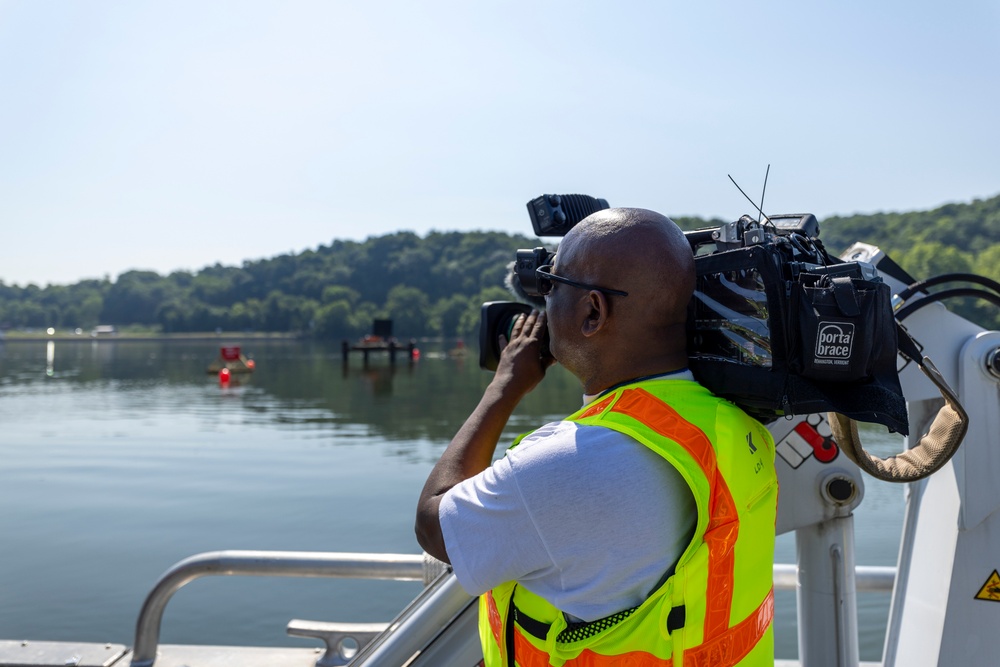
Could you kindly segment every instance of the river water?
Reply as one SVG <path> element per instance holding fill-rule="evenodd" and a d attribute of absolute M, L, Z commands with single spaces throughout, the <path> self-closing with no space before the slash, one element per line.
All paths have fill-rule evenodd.
<path fill-rule="evenodd" d="M 92 340 L 0 343 L 0 638 L 132 643 L 138 610 L 154 582 L 171 565 L 195 553 L 225 549 L 253 549 L 420 553 L 412 531 L 415 501 L 429 469 L 477 401 L 490 376 L 478 368 L 477 357 L 450 354 L 441 344 L 426 344 L 417 363 L 373 356 L 366 366 L 358 356 L 343 364 L 339 346 L 284 340 L 247 340 L 242 349 L 256 361 L 256 373 L 223 386 L 205 368 L 231 340 L 149 342 Z M 390 620 L 419 590 L 419 583 L 312 579 L 220 577 L 197 580 L 174 595 L 163 619 L 161 642 L 309 646 L 316 642 L 285 636 L 284 627 L 289 619 L 371 622 Z M 867 479 L 864 502 L 855 514 L 858 564 L 895 565 L 903 511 L 902 487 Z M 573 411 L 580 401 L 580 386 L 558 366 L 512 417 L 508 438 Z M 889 594 L 859 593 L 861 659 L 880 660 Z M 776 594 L 776 637 L 778 658 L 797 657 L 794 592 Z M 794 536 L 778 536 L 778 562 L 794 563 Z M 901 444 L 876 432 L 865 439 L 873 450 L 897 451 Z"/>

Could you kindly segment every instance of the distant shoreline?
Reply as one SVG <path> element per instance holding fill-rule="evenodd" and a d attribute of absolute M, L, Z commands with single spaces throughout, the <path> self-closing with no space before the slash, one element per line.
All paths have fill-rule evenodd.
<path fill-rule="evenodd" d="M 295 340 L 302 337 L 300 333 L 280 332 L 203 332 L 179 333 L 151 333 L 125 332 L 95 336 L 89 334 L 59 333 L 49 335 L 44 332 L 21 332 L 9 331 L 0 340 L 7 343 L 56 341 L 61 342 L 97 342 L 101 343 L 120 342 L 190 341 L 195 342 L 217 341 L 224 344 L 246 340 L 254 341 L 269 340 Z"/>

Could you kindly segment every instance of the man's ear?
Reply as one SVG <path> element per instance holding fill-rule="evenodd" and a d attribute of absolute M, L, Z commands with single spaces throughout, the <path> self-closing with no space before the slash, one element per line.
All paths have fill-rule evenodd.
<path fill-rule="evenodd" d="M 581 332 L 584 336 L 588 337 L 597 333 L 606 326 L 609 313 L 609 304 L 606 295 L 601 292 L 594 290 L 590 290 L 586 304 L 588 308 L 581 326 Z"/>

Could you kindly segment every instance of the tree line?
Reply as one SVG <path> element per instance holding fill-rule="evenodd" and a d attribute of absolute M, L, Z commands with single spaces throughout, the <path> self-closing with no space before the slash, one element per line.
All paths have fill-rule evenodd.
<path fill-rule="evenodd" d="M 314 250 L 243 262 L 242 266 L 213 265 L 194 272 L 178 271 L 165 275 L 139 269 L 123 273 L 115 279 L 86 279 L 70 285 L 24 286 L 0 284 L 0 328 L 90 329 L 99 324 L 146 326 L 163 332 L 250 331 L 297 332 L 322 338 L 356 337 L 370 332 L 374 319 L 393 319 L 395 333 L 402 337 L 469 337 L 476 334 L 482 302 L 511 298 L 502 283 L 517 248 L 530 248 L 542 244 L 553 247 L 555 240 L 498 232 L 432 232 L 423 237 L 411 232 L 399 232 L 357 241 L 338 240 Z M 820 236 L 832 254 L 839 254 L 856 240 L 877 245 L 918 280 L 945 273 L 976 273 L 1000 281 L 1000 201 L 1000 196 L 963 204 L 949 204 L 927 212 L 881 213 L 822 219 Z M 1000 328 L 997 307 L 971 301 L 951 305 L 959 312 L 990 328 Z M 685 229 L 715 226 L 723 221 L 688 217 L 674 219 Z"/>
<path fill-rule="evenodd" d="M 970 203 L 951 203 L 929 211 L 901 213 L 881 213 L 828 218 L 821 222 L 820 237 L 833 254 L 838 254 L 858 240 L 878 247 L 918 281 L 946 274 L 963 273 L 975 274 L 1000 282 L 1000 195 L 984 200 L 977 199 Z M 1000 308 L 984 301 L 971 298 L 952 299 L 945 303 L 951 310 L 990 330 L 1000 330 Z M 958 286 L 970 286 L 967 282 L 932 287 L 932 292 Z"/>
<path fill-rule="evenodd" d="M 152 271 L 134 270 L 120 274 L 116 280 L 84 280 L 72 285 L 20 286 L 0 283 L 0 327 L 15 328 L 92 329 L 96 324 L 151 327 L 166 333 L 225 331 L 297 332 L 324 338 L 352 337 L 370 333 L 374 319 L 392 318 L 396 335 L 408 337 L 436 336 L 467 337 L 476 331 L 482 301 L 511 298 L 502 283 L 515 249 L 539 246 L 539 239 L 499 232 L 431 232 L 423 238 L 412 232 L 398 232 L 357 242 L 337 240 L 311 251 L 243 262 L 242 266 L 211 265 L 196 272 L 176 271 L 165 276 Z"/>

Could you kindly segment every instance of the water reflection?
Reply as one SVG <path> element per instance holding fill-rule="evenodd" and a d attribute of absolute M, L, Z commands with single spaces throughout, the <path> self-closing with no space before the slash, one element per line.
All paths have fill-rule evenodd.
<path fill-rule="evenodd" d="M 370 392 L 374 396 L 391 396 L 393 392 L 393 378 L 398 371 L 398 367 L 394 365 L 387 367 L 373 367 L 365 365 L 360 373 L 364 385 Z M 349 377 L 350 373 L 349 367 L 345 363 L 343 366 L 343 374 L 345 378 Z M 406 365 L 409 373 L 413 373 L 413 364 L 410 363 Z"/>
<path fill-rule="evenodd" d="M 224 396 L 225 405 L 239 409 L 249 421 L 283 424 L 304 422 L 325 426 L 335 438 L 349 426 L 363 425 L 366 433 L 391 440 L 423 439 L 446 443 L 475 406 L 491 376 L 464 354 L 454 354 L 455 346 L 421 342 L 421 359 L 390 362 L 387 355 L 373 355 L 366 365 L 356 358 L 344 364 L 339 345 L 287 340 L 241 340 L 244 351 L 256 361 L 256 371 L 250 374 L 233 374 L 225 385 L 215 374 L 206 373 L 207 364 L 217 357 L 220 345 L 214 342 L 154 341 L 60 341 L 55 356 L 55 342 L 9 342 L 0 351 L 0 392 L 32 391 L 44 378 L 79 389 L 113 389 L 137 410 L 177 410 L 189 404 L 192 410 L 214 410 Z M 511 432 L 520 432 L 571 412 L 579 406 L 581 392 L 577 380 L 557 366 L 512 419 Z"/>

